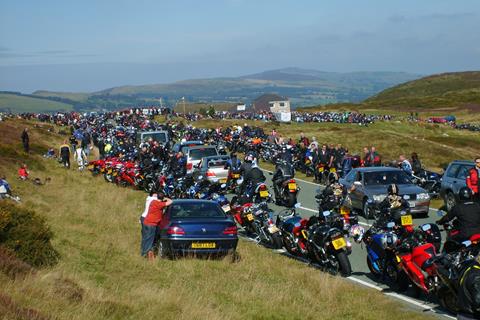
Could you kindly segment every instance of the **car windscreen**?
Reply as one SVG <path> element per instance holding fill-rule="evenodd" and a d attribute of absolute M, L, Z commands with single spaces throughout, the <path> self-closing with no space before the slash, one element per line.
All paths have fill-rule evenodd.
<path fill-rule="evenodd" d="M 190 149 L 189 152 L 189 158 L 192 160 L 199 160 L 204 157 L 214 156 L 217 155 L 217 151 L 216 148 L 199 148 L 197 149 Z"/>
<path fill-rule="evenodd" d="M 171 205 L 170 212 L 170 217 L 173 219 L 181 219 L 198 218 L 225 218 L 226 216 L 224 212 L 219 208 L 218 204 L 214 203 L 202 202 L 188 202 L 175 204 L 175 203 Z"/>
<path fill-rule="evenodd" d="M 165 132 L 159 132 L 155 133 L 143 133 L 143 141 L 147 141 L 150 137 L 155 141 L 163 143 L 167 142 L 167 136 Z"/>
<path fill-rule="evenodd" d="M 406 173 L 402 171 L 385 171 L 381 172 L 364 172 L 364 185 L 367 186 L 378 185 L 401 184 L 410 184 L 412 183 L 410 179 Z"/>

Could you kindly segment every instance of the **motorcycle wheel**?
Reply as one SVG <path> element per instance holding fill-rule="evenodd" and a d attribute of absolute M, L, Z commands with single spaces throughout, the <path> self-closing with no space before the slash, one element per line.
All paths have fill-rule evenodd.
<path fill-rule="evenodd" d="M 282 236 L 278 233 L 280 232 L 275 232 L 277 233 L 271 234 L 271 244 L 274 249 L 281 249 L 283 246 Z"/>
<path fill-rule="evenodd" d="M 406 291 L 409 287 L 410 283 L 410 280 L 406 274 L 403 270 L 398 270 L 396 265 L 395 264 L 391 262 L 387 262 L 386 268 L 387 278 L 388 284 L 393 290 L 398 292 L 402 292 Z"/>
<path fill-rule="evenodd" d="M 439 300 L 440 305 L 447 310 L 453 314 L 457 314 L 458 312 L 457 295 L 453 293 L 446 287 L 441 287 L 437 292 L 437 296 Z"/>
<path fill-rule="evenodd" d="M 296 193 L 288 193 L 285 200 L 285 205 L 286 207 L 291 208 L 296 204 L 297 200 Z"/>
<path fill-rule="evenodd" d="M 339 271 L 340 273 L 343 277 L 347 277 L 351 275 L 352 271 L 351 264 L 347 255 L 346 252 L 343 251 L 336 254 L 336 258 L 338 262 Z"/>
<path fill-rule="evenodd" d="M 367 265 L 370 271 L 374 276 L 379 277 L 380 277 L 381 274 L 376 270 L 375 269 L 373 266 L 371 261 L 367 255 Z"/>
<path fill-rule="evenodd" d="M 297 252 L 294 250 L 293 249 L 295 245 L 296 244 L 292 243 L 291 239 L 287 236 L 282 235 L 282 241 L 283 245 L 287 251 L 289 253 L 292 255 L 297 255 Z"/>

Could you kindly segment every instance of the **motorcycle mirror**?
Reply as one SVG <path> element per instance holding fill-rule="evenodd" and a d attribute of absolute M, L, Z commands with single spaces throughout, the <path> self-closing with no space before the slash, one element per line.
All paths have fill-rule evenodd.
<path fill-rule="evenodd" d="M 429 224 L 425 224 L 421 226 L 421 229 L 425 232 L 431 229 L 431 225 Z"/>
<path fill-rule="evenodd" d="M 405 195 L 402 197 L 406 200 L 409 200 L 410 198 L 410 196 L 409 195 Z"/>
<path fill-rule="evenodd" d="M 301 203 L 297 202 L 294 206 L 296 208 L 300 208 L 301 207 Z"/>
<path fill-rule="evenodd" d="M 473 243 L 469 240 L 465 240 L 467 241 L 463 241 L 462 244 L 466 247 L 468 247 Z"/>
<path fill-rule="evenodd" d="M 328 217 L 330 215 L 330 211 L 323 211 L 323 213 L 322 213 L 324 217 Z"/>
<path fill-rule="evenodd" d="M 395 227 L 395 222 L 391 222 L 387 223 L 387 228 L 391 228 Z"/>

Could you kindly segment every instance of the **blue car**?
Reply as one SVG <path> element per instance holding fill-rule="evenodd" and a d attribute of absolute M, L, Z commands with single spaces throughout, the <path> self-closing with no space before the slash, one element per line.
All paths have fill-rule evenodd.
<path fill-rule="evenodd" d="M 170 257 L 184 255 L 197 255 L 220 256 L 228 254 L 235 254 L 238 241 L 237 228 L 233 218 L 227 215 L 222 209 L 218 203 L 214 201 L 191 199 L 179 199 L 173 201 L 172 205 L 168 207 L 161 222 L 160 229 L 160 235 L 158 240 L 159 252 L 159 257 Z"/>

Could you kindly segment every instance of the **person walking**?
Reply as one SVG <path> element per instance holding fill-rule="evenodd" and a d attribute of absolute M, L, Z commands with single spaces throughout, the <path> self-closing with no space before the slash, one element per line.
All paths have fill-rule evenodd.
<path fill-rule="evenodd" d="M 87 157 L 85 152 L 81 145 L 77 145 L 77 147 L 74 153 L 74 158 L 77 162 L 78 168 L 78 170 L 83 171 L 84 168 L 87 160 Z"/>
<path fill-rule="evenodd" d="M 149 198 L 147 196 L 145 211 L 141 218 L 142 226 L 142 234 L 141 251 L 141 255 L 148 258 L 149 261 L 153 261 L 155 257 L 154 250 L 156 237 L 157 237 L 158 228 L 162 220 L 163 216 L 164 209 L 172 204 L 172 200 L 168 198 L 162 193 L 151 193 Z"/>
<path fill-rule="evenodd" d="M 21 137 L 24 150 L 27 153 L 29 153 L 29 139 L 28 128 L 25 128 L 22 133 Z"/>

